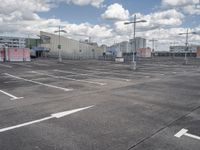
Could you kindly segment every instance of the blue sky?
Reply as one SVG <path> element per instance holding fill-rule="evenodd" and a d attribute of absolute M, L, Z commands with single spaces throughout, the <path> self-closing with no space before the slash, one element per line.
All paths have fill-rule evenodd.
<path fill-rule="evenodd" d="M 45 12 L 39 13 L 40 16 L 46 18 L 58 18 L 63 20 L 61 21 L 67 21 L 73 23 L 78 23 L 87 22 L 95 24 L 98 23 L 105 23 L 105 19 L 104 21 L 101 17 L 101 15 L 106 9 L 106 7 L 103 7 L 98 9 L 90 5 L 82 6 L 77 5 L 73 4 L 67 4 L 64 2 L 63 2 L 59 4 L 59 6 L 54 8 L 47 12 Z M 123 5 L 123 7 L 129 10 L 131 14 L 139 12 L 146 14 L 153 12 L 159 9 L 156 7 L 160 6 L 160 0 L 114 0 L 106 0 L 104 4 L 104 5 L 108 6 L 114 3 L 118 3 Z"/>
<path fill-rule="evenodd" d="M 86 5 L 82 6 L 73 4 L 74 3 L 66 4 L 66 2 L 58 3 L 60 4 L 56 7 L 55 7 L 50 10 L 51 11 L 38 13 L 40 17 L 48 19 L 53 18 L 57 19 L 61 19 L 62 21 L 66 21 L 70 23 L 80 24 L 81 23 L 87 22 L 93 24 L 108 24 L 112 26 L 113 22 L 101 18 L 101 14 L 103 14 L 107 8 L 105 7 L 115 3 L 121 4 L 124 8 L 125 9 L 129 10 L 130 15 L 131 14 L 136 13 L 141 13 L 145 15 L 147 15 L 151 13 L 153 13 L 164 10 L 162 7 L 162 3 L 161 0 L 110 0 L 105 0 L 103 4 L 105 6 L 104 7 L 98 8 L 94 7 L 90 5 Z M 193 28 L 199 25 L 200 23 L 200 16 L 198 15 L 191 15 L 185 14 L 185 18 L 183 20 L 181 27 L 188 28 Z"/>

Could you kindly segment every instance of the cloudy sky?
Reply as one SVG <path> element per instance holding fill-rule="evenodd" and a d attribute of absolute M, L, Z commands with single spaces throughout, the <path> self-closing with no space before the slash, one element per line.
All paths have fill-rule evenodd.
<path fill-rule="evenodd" d="M 127 40 L 133 37 L 133 25 L 124 25 L 124 21 L 132 21 L 135 14 L 136 14 L 138 20 L 143 19 L 148 21 L 145 23 L 137 23 L 137 36 L 140 36 L 149 39 L 149 40 L 153 38 L 157 40 L 156 44 L 157 50 L 168 50 L 168 45 L 179 44 L 184 44 L 185 38 L 177 34 L 186 32 L 187 27 L 191 32 L 195 31 L 200 33 L 200 0 L 124 0 L 0 0 L 0 35 L 10 35 L 31 36 L 38 35 L 40 30 L 44 31 L 53 32 L 57 29 L 59 25 L 68 32 L 65 36 L 77 39 L 85 39 L 90 36 L 92 39 L 100 44 L 106 44 L 110 45 L 116 42 Z M 190 35 L 190 44 L 196 44 L 200 43 L 200 35 Z M 151 46 L 150 42 L 147 43 Z"/>

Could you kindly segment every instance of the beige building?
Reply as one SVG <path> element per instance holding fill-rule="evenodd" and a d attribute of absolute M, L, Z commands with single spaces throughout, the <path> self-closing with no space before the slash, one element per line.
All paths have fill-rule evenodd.
<path fill-rule="evenodd" d="M 97 44 L 91 43 L 92 44 L 88 43 L 82 42 L 71 39 L 61 36 L 60 39 L 61 50 L 62 58 L 71 59 L 96 59 L 100 58 L 98 57 L 103 55 L 104 49 L 103 47 L 99 47 Z M 40 32 L 41 40 L 41 46 L 49 49 L 50 51 L 49 50 L 48 56 L 53 57 L 58 57 L 58 53 L 59 49 L 58 50 L 59 40 L 59 36 L 57 35 L 45 32 Z"/>

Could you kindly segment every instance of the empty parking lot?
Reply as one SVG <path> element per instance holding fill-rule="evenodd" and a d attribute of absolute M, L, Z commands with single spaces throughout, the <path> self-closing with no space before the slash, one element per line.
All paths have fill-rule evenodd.
<path fill-rule="evenodd" d="M 195 150 L 199 150 L 200 144 L 199 136 L 200 138 L 200 75 L 200 60 L 190 59 L 188 65 L 183 65 L 183 59 L 179 58 L 151 58 L 153 59 L 139 60 L 137 71 L 132 71 L 129 64 L 119 64 L 112 62 L 88 60 L 73 61 L 69 60 L 64 60 L 61 64 L 54 59 L 36 60 L 25 63 L 4 63 L 0 64 L 0 138 L 0 149 L 3 150 L 129 150 L 186 150 L 190 149 Z M 183 129 L 187 129 L 188 134 L 182 133 L 179 138 L 175 135 Z"/>

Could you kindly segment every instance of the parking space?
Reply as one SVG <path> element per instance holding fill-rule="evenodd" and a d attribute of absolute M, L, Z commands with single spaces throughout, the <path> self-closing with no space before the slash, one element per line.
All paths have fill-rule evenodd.
<path fill-rule="evenodd" d="M 133 72 L 130 68 L 130 64 L 115 64 L 114 62 L 94 61 L 83 60 L 77 61 L 64 60 L 62 63 L 58 63 L 56 59 L 34 60 L 33 62 L 4 64 L 0 65 L 0 120 L 0 146 L 2 150 L 10 150 L 14 149 L 25 150 L 41 150 L 45 149 L 52 150 L 89 150 L 91 149 L 100 150 L 104 149 L 109 150 L 136 150 L 156 150 L 160 149 L 165 150 L 184 150 L 189 149 L 198 150 L 200 146 L 199 140 L 191 137 L 183 133 L 181 137 L 174 136 L 183 129 L 186 129 L 188 134 L 200 137 L 200 99 L 200 75 L 200 61 L 191 59 L 188 66 L 182 65 L 182 60 L 178 59 L 164 58 L 154 58 L 139 61 L 137 70 Z M 6 67 L 2 65 L 7 65 L 12 67 Z"/>

